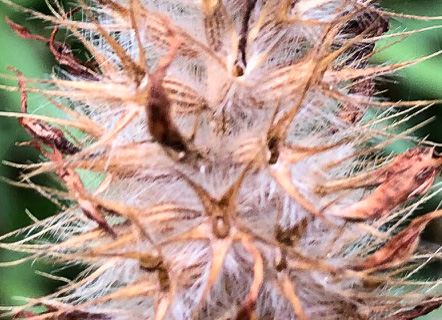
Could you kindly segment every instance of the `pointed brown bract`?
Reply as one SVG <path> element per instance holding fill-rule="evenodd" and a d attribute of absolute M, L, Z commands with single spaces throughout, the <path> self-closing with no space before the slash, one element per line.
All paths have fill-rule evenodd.
<path fill-rule="evenodd" d="M 368 184 L 380 184 L 370 195 L 348 207 L 342 208 L 330 208 L 330 214 L 337 217 L 341 217 L 350 220 L 361 220 L 377 218 L 384 216 L 389 213 L 393 209 L 409 200 L 425 194 L 432 185 L 436 175 L 440 170 L 442 162 L 441 158 L 436 157 L 432 148 L 421 149 L 416 148 L 396 157 L 398 158 L 383 169 L 376 172 L 369 178 L 375 181 L 364 182 Z"/>
<path fill-rule="evenodd" d="M 358 174 L 347 178 L 338 179 L 325 182 L 317 188 L 317 193 L 327 193 L 350 189 L 366 187 L 378 186 L 395 176 L 400 176 L 400 174 L 408 170 L 414 165 L 420 165 L 416 162 L 422 161 L 437 162 L 438 155 L 430 148 L 413 148 L 403 153 L 397 155 L 389 162 L 376 169 Z"/>
<path fill-rule="evenodd" d="M 106 320 L 111 320 L 111 317 L 107 315 L 98 313 L 92 313 L 81 310 L 73 310 L 65 305 L 53 305 L 42 303 L 42 305 L 48 310 L 40 313 L 29 312 L 27 311 L 21 311 L 13 315 L 13 319 L 25 319 L 38 320 L 42 319 L 47 320 Z"/>
<path fill-rule="evenodd" d="M 66 71 L 73 75 L 86 80 L 96 81 L 99 80 L 99 76 L 96 70 L 100 69 L 99 68 L 96 61 L 84 63 L 79 59 L 73 55 L 72 51 L 66 43 L 62 43 L 55 40 L 56 35 L 58 31 L 58 26 L 55 26 L 47 43 L 54 57 L 61 65 L 65 67 Z M 80 9 L 80 7 L 75 7 L 66 14 L 63 18 L 70 18 L 74 13 Z"/>
<path fill-rule="evenodd" d="M 84 214 L 90 219 L 94 221 L 105 231 L 110 234 L 113 238 L 117 238 L 117 235 L 113 229 L 108 224 L 98 206 L 91 201 L 86 199 L 85 197 L 88 193 L 83 184 L 79 175 L 65 163 L 62 155 L 55 146 L 54 148 L 54 153 L 44 153 L 56 166 L 57 174 L 64 183 L 70 194 L 78 203 Z"/>
<path fill-rule="evenodd" d="M 54 27 L 50 37 L 46 38 L 42 36 L 33 34 L 25 27 L 11 21 L 10 19 L 6 18 L 6 21 L 13 31 L 20 36 L 26 39 L 35 39 L 46 43 L 57 62 L 66 69 L 66 71 L 73 75 L 83 79 L 95 81 L 98 80 L 98 73 L 93 70 L 98 70 L 98 66 L 93 63 L 88 63 L 87 65 L 78 58 L 74 56 L 68 44 L 60 42 L 55 40 L 59 27 L 57 26 Z M 80 8 L 76 7 L 63 17 L 68 18 Z"/>
<path fill-rule="evenodd" d="M 414 219 L 409 226 L 390 239 L 383 247 L 371 255 L 354 266 L 353 269 L 359 271 L 364 270 L 368 270 L 372 271 L 377 270 L 392 268 L 403 264 L 410 260 L 410 256 L 416 248 L 418 244 L 420 234 L 429 222 L 434 219 L 442 216 L 442 211 L 436 211 Z"/>
<path fill-rule="evenodd" d="M 23 38 L 28 39 L 33 39 L 46 42 L 48 41 L 48 39 L 42 36 L 31 33 L 30 30 L 23 26 L 14 22 L 7 17 L 6 16 L 5 20 L 11 29 L 18 35 Z"/>
<path fill-rule="evenodd" d="M 54 146 L 65 154 L 74 154 L 80 151 L 80 149 L 69 141 L 66 138 L 61 130 L 50 125 L 40 120 L 33 119 L 32 117 L 19 118 L 19 123 L 27 132 L 30 136 L 38 141 L 43 143 L 50 147 Z M 26 79 L 20 71 L 10 68 L 14 72 L 18 75 L 18 84 L 21 95 L 21 109 L 22 113 L 27 114 L 28 110 L 28 105 L 26 87 Z"/>
<path fill-rule="evenodd" d="M 399 312 L 389 317 L 385 318 L 385 320 L 410 320 L 417 319 L 417 318 L 428 314 L 438 308 L 442 305 L 442 301 L 439 297 L 439 299 L 430 299 L 420 303 L 409 310 Z"/>
<path fill-rule="evenodd" d="M 184 157 L 188 150 L 187 143 L 177 127 L 173 122 L 171 115 L 171 102 L 163 85 L 165 74 L 173 58 L 176 54 L 180 43 L 174 37 L 172 31 L 170 31 L 171 47 L 168 55 L 163 58 L 155 71 L 149 78 L 148 93 L 149 91 L 148 102 L 146 108 L 149 132 L 155 141 L 168 148 L 178 153 L 179 157 Z"/>

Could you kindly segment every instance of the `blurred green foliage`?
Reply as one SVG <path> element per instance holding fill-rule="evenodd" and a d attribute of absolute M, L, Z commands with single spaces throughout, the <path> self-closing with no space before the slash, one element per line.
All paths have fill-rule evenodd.
<path fill-rule="evenodd" d="M 32 31 L 40 34 L 49 35 L 50 25 L 34 19 L 29 19 L 29 16 L 0 4 L 0 74 L 9 73 L 6 66 L 14 66 L 31 78 L 49 78 L 54 62 L 46 45 L 40 42 L 20 38 L 11 31 L 5 22 L 5 16 L 27 27 Z M 438 56 L 406 69 L 392 76 L 386 76 L 384 81 L 379 82 L 379 89 L 386 91 L 382 94 L 396 100 L 423 99 L 442 99 L 442 56 Z M 30 218 L 24 213 L 27 209 L 40 220 L 55 213 L 57 207 L 34 191 L 15 187 L 0 180 L 0 235 L 30 224 Z M 39 263 L 27 263 L 20 265 L 0 269 L 0 305 L 7 305 L 21 303 L 13 296 L 36 297 L 49 293 L 56 286 L 62 284 L 47 279 L 42 276 L 35 274 L 35 270 L 46 271 L 55 266 L 43 265 Z M 378 53 L 373 60 L 377 63 L 403 61 L 428 55 L 442 49 L 442 28 L 412 36 L 393 46 Z M 38 161 L 38 155 L 30 148 L 14 146 L 17 141 L 24 141 L 28 139 L 23 129 L 19 127 L 16 119 L 0 117 L 0 159 L 18 163 L 32 163 Z M 432 16 L 442 16 L 442 0 L 385 0 L 380 3 L 390 11 Z M 436 105 L 414 118 L 408 125 L 416 124 L 433 116 L 438 118 L 418 132 L 418 136 L 428 136 L 431 141 L 442 142 L 442 105 Z M 392 18 L 390 27 L 393 32 L 416 29 L 424 27 L 442 25 L 442 21 L 420 21 Z M 18 111 L 20 105 L 18 93 L 0 90 L 0 111 Z M 442 221 L 429 227 L 425 236 L 429 240 L 442 244 Z M 50 13 L 43 0 L 15 0 L 22 5 L 41 12 Z M 19 171 L 3 163 L 0 167 L 0 176 L 8 179 L 19 180 Z M 32 94 L 29 98 L 31 110 L 45 105 L 44 99 Z M 0 261 L 11 261 L 18 258 L 16 254 L 0 249 Z M 442 319 L 442 311 L 437 311 L 421 319 L 429 320 Z M 429 279 L 440 273 L 440 263 L 426 274 Z M 395 143 L 394 149 L 406 149 L 410 143 Z M 1 78 L 0 78 L 0 84 L 16 85 Z M 40 184 L 46 184 L 44 177 L 35 181 Z M 429 205 L 434 207 L 439 203 L 439 199 Z"/>
<path fill-rule="evenodd" d="M 30 77 L 43 77 L 51 72 L 52 60 L 45 45 L 34 41 L 27 41 L 16 36 L 9 28 L 5 21 L 6 16 L 27 26 L 32 30 L 43 31 L 44 25 L 34 20 L 29 20 L 27 16 L 0 4 L 0 73 L 5 73 L 7 66 L 14 66 Z M 0 235 L 20 227 L 28 225 L 30 221 L 25 212 L 25 208 L 40 218 L 53 214 L 55 209 L 51 204 L 40 196 L 34 191 L 16 188 L 2 181 L 0 185 Z M 26 296 L 35 297 L 49 292 L 47 282 L 43 277 L 34 275 L 34 271 L 42 266 L 26 264 L 0 269 L 0 305 L 17 304 L 17 300 L 12 300 L 12 296 Z M 28 139 L 24 131 L 19 127 L 16 119 L 8 118 L 0 118 L 0 159 L 20 163 L 36 162 L 39 156 L 29 148 L 19 148 L 15 146 L 16 142 Z M 0 111 L 17 111 L 19 107 L 19 93 L 10 93 L 0 90 Z M 0 165 L 0 177 L 17 180 L 18 170 L 5 165 Z M 23 5 L 43 11 L 45 6 L 44 1 L 30 1 L 23 1 Z M 12 261 L 18 256 L 2 249 L 0 253 L 0 261 Z M 41 97 L 31 97 L 31 104 L 38 104 L 42 101 Z M 1 84 L 15 85 L 16 84 L 0 79 Z"/>

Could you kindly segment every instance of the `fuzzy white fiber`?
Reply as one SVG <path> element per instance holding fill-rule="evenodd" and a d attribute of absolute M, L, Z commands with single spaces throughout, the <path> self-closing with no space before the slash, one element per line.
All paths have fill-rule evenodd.
<path fill-rule="evenodd" d="M 388 260 L 366 269 L 355 267 L 388 243 L 414 216 L 415 204 L 430 197 L 431 176 L 413 191 L 404 187 L 408 182 L 399 182 L 402 191 L 389 190 L 398 201 L 379 202 L 371 195 L 401 174 L 412 172 L 413 164 L 398 172 L 390 168 L 398 156 L 381 157 L 382 147 L 397 138 L 380 129 L 403 115 L 392 106 L 375 98 L 375 91 L 357 88 L 374 87 L 375 77 L 393 72 L 406 65 L 373 66 L 368 63 L 377 37 L 381 37 L 390 15 L 368 0 L 132 0 L 128 1 L 98 0 L 71 18 L 55 2 L 53 20 L 83 42 L 98 66 L 87 74 L 66 71 L 54 76 L 52 87 L 43 92 L 70 109 L 68 115 L 83 133 L 80 152 L 62 155 L 61 163 L 51 159 L 31 174 L 65 168 L 80 171 L 84 189 L 70 190 L 63 175 L 58 174 L 68 193 L 54 192 L 53 198 L 66 197 L 74 200 L 68 209 L 21 232 L 27 234 L 23 241 L 3 244 L 10 249 L 30 253 L 30 258 L 85 265 L 87 270 L 52 296 L 30 300 L 27 305 L 13 310 L 16 314 L 42 304 L 47 310 L 28 318 L 65 320 L 102 319 L 122 320 L 247 319 L 337 319 L 397 319 L 432 298 L 435 282 L 402 281 L 402 276 L 424 261 L 412 253 L 415 243 L 402 247 Z M 162 141 L 148 124 L 154 84 L 167 91 L 170 121 L 187 145 L 184 151 Z M 85 213 L 85 209 L 95 205 L 117 236 L 113 237 Z M 423 168 L 437 172 L 440 164 L 434 155 Z M 102 182 L 95 191 L 85 182 L 98 177 Z M 164 67 L 165 77 L 154 80 L 171 54 L 171 64 Z M 43 140 L 49 150 L 55 147 Z M 246 43 L 241 50 L 241 36 Z"/>

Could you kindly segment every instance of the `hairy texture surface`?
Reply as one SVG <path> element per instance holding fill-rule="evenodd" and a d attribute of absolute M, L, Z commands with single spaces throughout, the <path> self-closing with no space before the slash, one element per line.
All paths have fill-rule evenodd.
<path fill-rule="evenodd" d="M 421 251 L 418 237 L 429 221 L 442 216 L 441 210 L 415 218 L 414 210 L 438 191 L 432 184 L 442 165 L 442 159 L 426 141 L 400 155 L 382 156 L 382 149 L 396 139 L 407 139 L 412 130 L 396 136 L 384 130 L 393 120 L 400 124 L 405 111 L 429 105 L 431 101 L 384 102 L 375 97 L 375 79 L 427 58 L 393 65 L 373 66 L 368 61 L 376 51 L 375 44 L 388 31 L 390 14 L 368 0 L 98 0 L 67 11 L 57 2 L 52 3 L 53 16 L 27 11 L 56 25 L 49 40 L 9 20 L 9 25 L 19 36 L 47 43 L 61 68 L 53 80 L 28 79 L 14 68 L 22 103 L 17 117 L 47 161 L 26 167 L 19 185 L 35 188 L 57 203 L 64 198 L 72 201 L 57 215 L 2 237 L 4 247 L 29 254 L 29 258 L 87 266 L 83 273 L 50 296 L 29 300 L 28 304 L 10 311 L 16 319 L 96 320 L 229 319 L 397 319 L 412 319 L 436 309 L 442 302 L 436 291 L 438 281 L 412 281 L 411 276 L 440 254 Z M 63 120 L 27 114 L 28 93 L 40 93 L 67 115 Z M 67 44 L 55 40 L 61 26 L 82 42 L 91 55 L 91 62 L 75 57 Z M 32 184 L 34 175 L 54 171 L 66 190 L 52 190 Z M 101 181 L 94 190 L 85 181 L 94 177 Z M 10 242 L 18 234 L 27 235 L 21 241 Z M 35 312 L 35 306 L 43 306 L 45 311 Z M 82 134 L 72 135 L 73 127 Z M 21 261 L 3 263 L 10 266 Z"/>

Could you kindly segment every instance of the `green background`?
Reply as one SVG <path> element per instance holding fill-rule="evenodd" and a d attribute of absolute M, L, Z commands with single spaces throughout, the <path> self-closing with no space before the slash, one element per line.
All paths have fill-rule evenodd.
<path fill-rule="evenodd" d="M 32 31 L 46 35 L 50 34 L 50 25 L 34 19 L 9 8 L 0 2 L 0 73 L 6 73 L 6 66 L 14 66 L 31 78 L 48 78 L 55 63 L 46 45 L 34 40 L 25 40 L 15 35 L 6 24 L 4 19 L 6 15 L 14 21 L 26 26 Z M 442 57 L 438 56 L 430 60 L 385 78 L 379 85 L 379 89 L 386 90 L 384 95 L 396 99 L 442 99 Z M 33 191 L 17 188 L 0 181 L 0 235 L 31 223 L 25 212 L 25 208 L 40 219 L 55 213 L 56 207 Z M 61 267 L 27 263 L 16 267 L 0 268 L 0 306 L 21 303 L 14 296 L 37 297 L 50 293 L 60 283 L 46 280 L 43 276 L 35 274 L 36 270 L 47 270 Z M 397 62 L 422 57 L 442 49 L 442 28 L 413 36 L 387 50 L 381 52 L 374 58 L 375 62 Z M 13 119 L 0 118 L 0 160 L 6 160 L 18 163 L 32 163 L 38 161 L 38 154 L 29 148 L 20 148 L 14 145 L 18 141 L 23 141 L 28 139 L 23 129 L 18 126 L 17 120 Z M 442 0 L 387 0 L 380 3 L 393 11 L 419 15 L 442 16 Z M 434 115 L 438 118 L 417 133 L 421 136 L 429 136 L 430 140 L 442 143 L 442 120 L 441 105 L 436 105 L 412 121 L 409 125 L 415 124 Z M 442 25 L 442 21 L 412 21 L 394 17 L 391 21 L 391 31 L 410 30 L 432 25 Z M 19 111 L 19 93 L 8 93 L 0 90 L 0 111 Z M 427 228 L 423 237 L 427 240 L 442 244 L 442 222 L 435 222 Z M 49 13 L 44 0 L 22 0 L 16 2 L 39 11 Z M 0 176 L 17 180 L 19 171 L 0 163 Z M 441 264 L 435 264 L 423 275 L 428 278 L 435 277 L 441 273 Z M 10 252 L 0 250 L 0 261 L 9 261 L 18 257 Z M 29 97 L 30 107 L 40 106 L 43 101 L 38 96 L 32 95 Z M 437 311 L 421 319 L 431 320 L 442 319 L 442 312 Z M 399 143 L 390 147 L 399 151 L 409 146 L 407 143 Z M 58 271 L 57 275 L 72 274 L 76 270 L 67 269 Z M 428 210 L 438 205 L 440 198 L 431 202 L 425 209 Z M 36 183 L 45 184 L 47 180 L 42 177 Z M 1 79 L 1 84 L 13 84 Z"/>

